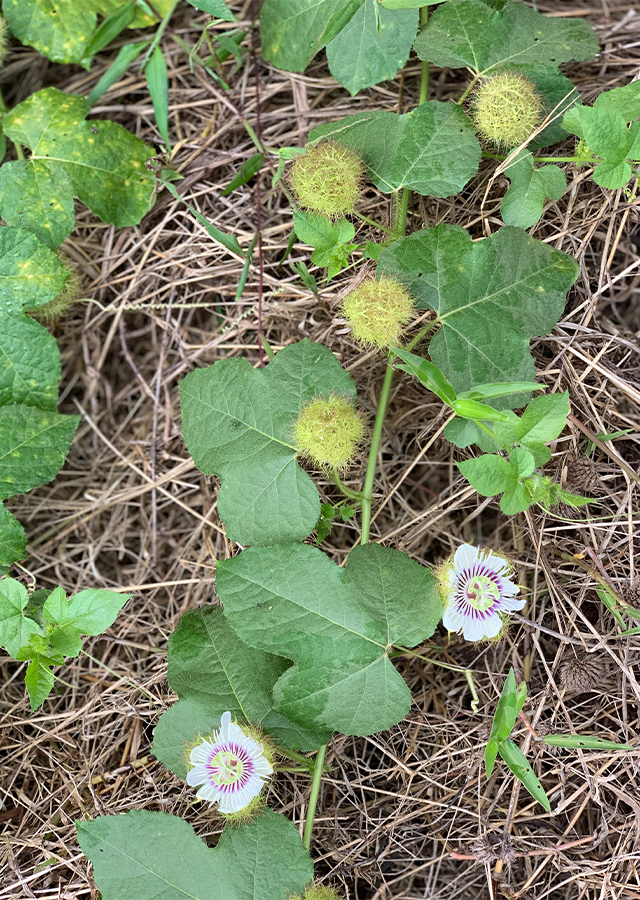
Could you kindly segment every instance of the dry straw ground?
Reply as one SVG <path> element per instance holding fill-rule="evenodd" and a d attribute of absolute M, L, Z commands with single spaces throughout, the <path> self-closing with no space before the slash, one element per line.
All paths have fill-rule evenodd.
<path fill-rule="evenodd" d="M 272 146 L 303 145 L 310 126 L 362 109 L 407 110 L 418 101 L 419 63 L 413 58 L 399 78 L 350 98 L 330 77 L 322 54 L 303 76 L 278 72 L 248 54 L 240 71 L 225 63 L 229 96 L 189 62 L 173 35 L 194 45 L 207 18 L 184 6 L 162 44 L 170 69 L 170 120 L 180 192 L 219 228 L 233 231 L 245 247 L 262 224 L 264 272 L 254 265 L 240 302 L 233 302 L 242 264 L 210 240 L 184 207 L 164 192 L 138 229 L 115 230 L 79 209 L 77 230 L 62 248 L 83 274 L 83 300 L 54 330 L 63 356 L 62 411 L 84 413 L 70 457 L 56 481 L 11 504 L 30 534 L 28 567 L 40 587 L 127 589 L 134 595 L 106 636 L 85 641 L 86 654 L 59 672 L 58 690 L 35 715 L 30 715 L 23 684 L 24 666 L 3 659 L 0 710 L 0 898 L 97 898 L 89 865 L 78 849 L 73 820 L 141 808 L 184 815 L 204 838 L 216 839 L 221 821 L 149 754 L 157 717 L 175 700 L 166 683 L 166 641 L 184 611 L 214 601 L 214 561 L 234 552 L 216 515 L 217 482 L 196 471 L 181 440 L 177 390 L 180 379 L 195 367 L 240 354 L 258 362 L 258 325 L 276 349 L 305 336 L 327 344 L 357 379 L 362 407 L 371 420 L 385 364 L 378 355 L 358 353 L 338 313 L 339 297 L 364 269 L 359 261 L 314 296 L 301 285 L 290 262 L 309 258 L 301 245 L 281 264 L 291 230 L 291 211 L 268 175 L 222 200 L 219 193 L 252 150 L 238 108 Z M 428 653 L 474 669 L 481 709 L 473 715 L 466 679 L 418 660 L 399 661 L 415 697 L 411 714 L 396 729 L 367 739 L 337 738 L 330 746 L 331 775 L 323 783 L 314 842 L 318 873 L 353 899 L 386 900 L 509 898 L 523 900 L 640 899 L 640 779 L 637 754 L 545 750 L 521 729 L 518 734 L 552 801 L 553 815 L 546 815 L 500 766 L 487 784 L 482 769 L 483 740 L 509 664 L 530 681 L 529 714 L 538 733 L 575 731 L 636 742 L 639 730 L 638 638 L 618 638 L 620 629 L 594 593 L 601 577 L 639 598 L 637 472 L 640 467 L 640 236 L 635 181 L 630 194 L 600 190 L 583 171 L 568 169 L 569 188 L 562 200 L 550 206 L 534 235 L 576 256 L 582 271 L 559 327 L 533 349 L 549 390 L 570 390 L 574 419 L 554 448 L 552 468 L 563 481 L 599 498 L 575 520 L 532 513 L 509 520 L 465 484 L 454 465 L 459 453 L 440 438 L 446 419 L 441 404 L 401 374 L 395 380 L 382 444 L 372 536 L 428 565 L 443 559 L 463 540 L 484 543 L 515 557 L 528 600 L 526 615 L 499 644 L 474 646 L 438 633 Z M 603 52 L 592 62 L 565 67 L 586 100 L 639 75 L 640 13 L 636 3 L 611 0 L 537 0 L 542 13 L 586 17 L 598 32 Z M 413 197 L 410 229 L 445 221 L 462 225 L 478 237 L 500 227 L 499 202 L 507 184 L 499 178 L 487 190 L 493 165 L 487 163 L 464 195 L 447 201 Z M 1 76 L 11 106 L 47 83 L 85 94 L 114 55 L 105 52 L 90 73 L 49 64 L 27 48 L 15 47 Z M 152 143 L 159 141 L 145 84 L 135 67 L 100 102 L 94 113 L 117 120 Z M 270 789 L 269 802 L 299 824 L 304 817 L 309 780 L 281 774 Z M 465 84 L 462 72 L 432 71 L 429 99 L 458 97 Z M 340 561 L 357 539 L 356 524 L 337 528 L 325 548 Z M 361 211 L 384 223 L 391 214 L 389 198 L 369 189 Z M 588 435 L 632 429 L 624 438 L 592 444 Z M 362 484 L 362 459 L 348 473 L 349 484 Z M 252 3 L 233 6 L 248 27 Z M 359 238 L 381 238 L 367 226 L 359 226 Z M 329 499 L 336 489 L 319 479 Z"/>

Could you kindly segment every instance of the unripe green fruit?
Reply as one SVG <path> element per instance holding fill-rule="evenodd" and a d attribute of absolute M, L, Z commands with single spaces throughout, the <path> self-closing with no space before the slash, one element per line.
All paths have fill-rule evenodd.
<path fill-rule="evenodd" d="M 358 444 L 362 438 L 364 429 L 361 417 L 351 401 L 340 397 L 331 397 L 327 399 L 317 398 L 311 401 L 302 411 L 294 426 L 294 439 L 299 452 L 318 467 L 340 468 L 351 460 Z"/>
<path fill-rule="evenodd" d="M 342 306 L 343 314 L 351 324 L 354 337 L 364 345 L 373 345 L 381 349 L 396 345 L 400 338 L 404 326 L 409 321 L 413 308 L 413 300 L 403 286 L 392 278 L 382 277 L 378 280 L 367 280 L 344 298 Z"/>
<path fill-rule="evenodd" d="M 306 209 L 332 217 L 339 216 L 353 212 L 361 192 L 364 171 L 362 162 L 356 154 L 342 145 L 332 141 L 327 141 L 306 149 L 304 154 L 296 158 L 289 175 L 289 183 L 300 206 Z"/>
<path fill-rule="evenodd" d="M 334 889 L 328 886 L 315 883 L 308 887 L 304 895 L 295 895 L 290 898 L 290 900 L 343 900 L 342 896 L 337 893 Z"/>
<path fill-rule="evenodd" d="M 472 113 L 477 130 L 485 140 L 500 149 L 509 150 L 521 144 L 528 139 L 544 118 L 544 101 L 530 80 L 521 74 L 510 72 L 504 72 L 485 79 L 476 92 L 472 102 Z"/>
<path fill-rule="evenodd" d="M 58 250 L 58 258 L 70 276 L 59 294 L 46 304 L 27 310 L 30 315 L 43 325 L 55 325 L 65 313 L 81 297 L 81 276 L 78 269 Z"/>

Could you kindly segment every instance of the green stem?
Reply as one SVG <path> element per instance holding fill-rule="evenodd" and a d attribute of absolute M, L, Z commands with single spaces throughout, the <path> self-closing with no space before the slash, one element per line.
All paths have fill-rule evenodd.
<path fill-rule="evenodd" d="M 396 192 L 396 201 L 394 219 L 392 233 L 395 239 L 402 237 L 406 234 L 406 221 L 410 196 L 410 188 L 403 188 L 401 196 Z"/>
<path fill-rule="evenodd" d="M 350 214 L 358 218 L 362 221 L 378 229 L 383 231 L 388 234 L 392 234 L 391 230 L 360 213 L 354 211 Z"/>
<path fill-rule="evenodd" d="M 311 839 L 322 775 L 324 770 L 324 763 L 327 747 L 328 746 L 324 745 L 318 749 L 312 783 L 305 823 L 303 838 L 303 845 L 308 850 L 310 849 Z"/>
<path fill-rule="evenodd" d="M 363 497 L 363 493 L 360 491 L 354 491 L 343 484 L 338 474 L 336 469 L 329 473 L 329 478 L 341 491 L 346 497 L 354 500 L 361 501 Z"/>
<path fill-rule="evenodd" d="M 422 61 L 421 66 L 421 76 L 419 100 L 419 105 L 423 104 L 427 99 L 429 80 L 429 65 L 428 61 Z M 421 26 L 424 27 L 428 21 L 429 11 L 428 7 L 424 7 L 421 9 L 420 20 Z"/>
<path fill-rule="evenodd" d="M 362 521 L 361 544 L 368 544 L 370 537 L 370 530 L 373 487 L 379 447 L 382 433 L 384 418 L 389 398 L 394 371 L 391 361 L 388 361 L 374 424 L 362 499 Z"/>
<path fill-rule="evenodd" d="M 420 342 L 427 333 L 433 329 L 435 322 L 432 321 L 423 327 L 406 346 L 404 349 L 408 351 L 412 351 L 416 345 Z"/>
<path fill-rule="evenodd" d="M 479 705 L 479 697 L 474 683 L 472 670 L 465 668 L 444 663 L 424 656 L 414 651 L 399 645 L 393 645 L 404 654 L 408 654 L 431 664 L 453 671 L 461 672 L 465 675 L 472 697 L 471 708 L 473 712 L 477 712 Z"/>
<path fill-rule="evenodd" d="M 480 79 L 480 75 L 476 74 L 469 85 L 460 98 L 457 102 L 457 105 L 462 105 L 466 99 L 473 89 L 475 85 Z"/>
<path fill-rule="evenodd" d="M 569 163 L 574 162 L 586 165 L 597 165 L 603 161 L 599 158 L 589 159 L 585 159 L 581 157 L 572 156 L 570 157 L 533 157 L 533 162 L 538 163 Z M 503 161 L 509 158 L 505 155 L 493 154 L 483 152 L 482 156 L 486 159 L 493 159 Z"/>

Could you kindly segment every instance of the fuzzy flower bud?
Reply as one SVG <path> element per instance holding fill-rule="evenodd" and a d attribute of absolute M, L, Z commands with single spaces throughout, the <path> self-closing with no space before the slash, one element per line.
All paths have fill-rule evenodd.
<path fill-rule="evenodd" d="M 354 337 L 364 345 L 373 345 L 382 349 L 398 344 L 404 325 L 409 321 L 413 308 L 413 300 L 403 286 L 394 279 L 382 276 L 379 280 L 366 280 L 344 298 L 342 306 L 343 314 L 351 324 Z"/>
<path fill-rule="evenodd" d="M 361 191 L 364 171 L 362 161 L 353 151 L 335 141 L 327 141 L 307 148 L 304 154 L 296 158 L 289 175 L 289 182 L 298 202 L 303 208 L 332 217 L 342 216 L 353 212 Z"/>
<path fill-rule="evenodd" d="M 290 898 L 290 900 L 343 900 L 342 896 L 337 893 L 334 889 L 326 885 L 325 885 L 315 883 L 307 888 L 304 895 L 295 895 Z"/>
<path fill-rule="evenodd" d="M 353 457 L 355 450 L 363 435 L 363 425 L 361 417 L 351 401 L 340 397 L 315 398 L 303 409 L 294 426 L 294 439 L 300 453 L 318 467 L 329 466 L 333 468 L 340 468 L 347 464 Z"/>
<path fill-rule="evenodd" d="M 485 79 L 477 90 L 472 102 L 472 112 L 477 130 L 484 139 L 501 150 L 510 150 L 527 140 L 543 119 L 544 101 L 530 80 L 521 74 L 510 72 L 504 72 Z"/>
<path fill-rule="evenodd" d="M 27 310 L 32 317 L 42 324 L 48 326 L 56 324 L 73 304 L 77 302 L 81 295 L 82 280 L 79 270 L 58 250 L 58 258 L 66 270 L 69 276 L 60 293 L 50 301 L 37 307 Z"/>

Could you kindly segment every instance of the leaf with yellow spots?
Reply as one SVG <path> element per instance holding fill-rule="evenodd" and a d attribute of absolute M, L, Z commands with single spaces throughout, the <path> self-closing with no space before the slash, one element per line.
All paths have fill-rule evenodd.
<path fill-rule="evenodd" d="M 8 162 L 0 168 L 0 213 L 6 222 L 32 232 L 49 247 L 54 249 L 71 233 L 74 223 L 73 197 L 77 197 L 104 221 L 121 227 L 138 223 L 151 206 L 156 177 L 144 165 L 155 151 L 118 124 L 107 121 L 85 121 L 90 108 L 82 97 L 64 94 L 52 87 L 35 93 L 4 118 L 4 134 L 31 151 L 30 159 Z"/>
<path fill-rule="evenodd" d="M 446 376 L 458 393 L 486 383 L 535 381 L 535 367 L 529 346 L 532 337 L 549 334 L 563 312 L 567 292 L 577 277 L 579 268 L 571 257 L 530 236 L 520 228 L 505 226 L 489 237 L 473 243 L 470 234 L 461 227 L 444 224 L 415 233 L 396 242 L 382 252 L 378 261 L 378 273 L 398 278 L 416 299 L 418 308 L 435 310 L 440 327 L 428 346 L 431 360 Z M 491 402 L 493 406 L 513 408 L 523 405 L 522 393 Z"/>
<path fill-rule="evenodd" d="M 26 535 L 24 529 L 13 515 L 0 502 L 0 575 L 6 575 L 10 565 L 14 562 L 25 558 L 26 542 Z"/>

